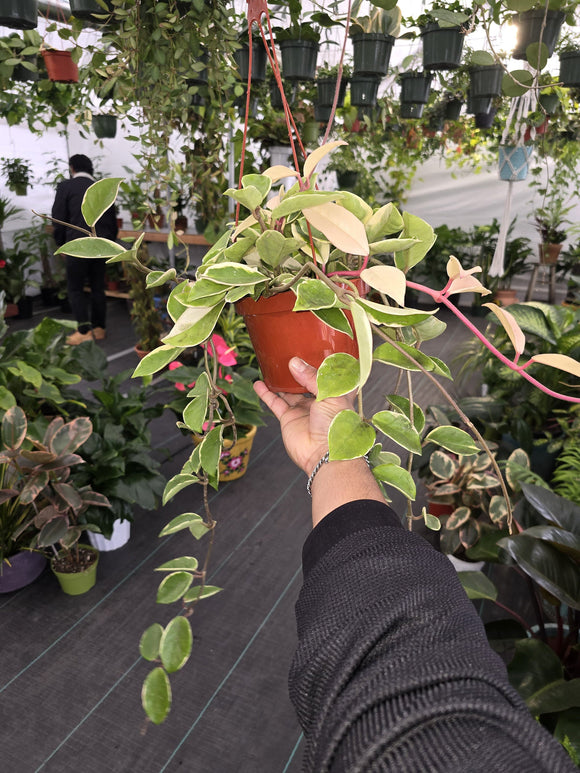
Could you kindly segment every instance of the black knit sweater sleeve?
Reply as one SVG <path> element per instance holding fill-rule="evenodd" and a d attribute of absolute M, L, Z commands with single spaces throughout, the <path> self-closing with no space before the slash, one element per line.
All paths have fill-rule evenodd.
<path fill-rule="evenodd" d="M 290 694 L 306 737 L 304 768 L 308 773 L 372 771 L 443 773 L 570 771 L 577 770 L 564 750 L 532 717 L 509 683 L 504 665 L 487 643 L 483 626 L 471 602 L 467 598 L 448 559 L 433 549 L 424 539 L 406 531 L 393 511 L 379 502 L 364 500 L 341 506 L 319 523 L 305 543 L 303 554 L 304 583 L 296 607 L 299 644 L 290 671 Z"/>

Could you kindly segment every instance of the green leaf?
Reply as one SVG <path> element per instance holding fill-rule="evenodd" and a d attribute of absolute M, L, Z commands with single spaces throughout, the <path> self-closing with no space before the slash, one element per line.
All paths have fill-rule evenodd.
<path fill-rule="evenodd" d="M 177 474 L 168 481 L 163 492 L 162 503 L 164 505 L 174 497 L 181 490 L 195 483 L 200 482 L 197 476 L 186 474 Z"/>
<path fill-rule="evenodd" d="M 397 347 L 388 342 L 385 342 L 375 349 L 373 356 L 375 360 L 406 370 L 413 371 L 420 371 L 420 368 L 409 359 L 406 355 L 407 354 L 427 371 L 433 371 L 434 365 L 430 357 L 429 357 L 419 350 L 407 344 L 401 342 L 397 342 Z"/>
<path fill-rule="evenodd" d="M 115 242 L 101 237 L 83 237 L 69 242 L 55 250 L 55 254 L 64 254 L 76 257 L 85 258 L 94 258 L 98 259 L 114 257 L 129 252 Z"/>
<path fill-rule="evenodd" d="M 485 599 L 493 601 L 497 599 L 498 592 L 496 587 L 483 572 L 477 571 L 470 571 L 466 572 L 458 572 L 458 577 L 469 599 Z"/>
<path fill-rule="evenodd" d="M 297 299 L 292 311 L 300 311 L 331 308 L 335 306 L 339 303 L 338 299 L 334 291 L 318 279 L 304 279 L 298 286 L 296 290 Z"/>
<path fill-rule="evenodd" d="M 577 561 L 580 561 L 580 537 L 559 527 L 551 525 L 537 525 L 524 530 L 523 534 L 539 539 L 552 545 L 562 552 L 570 556 Z"/>
<path fill-rule="evenodd" d="M 395 263 L 398 268 L 406 272 L 415 265 L 421 261 L 435 242 L 436 236 L 431 226 L 420 218 L 406 211 L 403 213 L 404 229 L 402 235 L 403 237 L 419 239 L 420 243 L 414 245 L 407 250 L 395 253 Z"/>
<path fill-rule="evenodd" d="M 580 678 L 576 678 L 568 681 L 563 679 L 547 685 L 526 701 L 528 707 L 532 714 L 537 715 L 555 713 L 572 708 L 576 708 L 580 707 Z"/>
<path fill-rule="evenodd" d="M 133 377 L 143 377 L 151 375 L 161 370 L 172 361 L 178 358 L 182 348 L 165 345 L 162 345 L 147 354 L 140 362 L 133 373 Z"/>
<path fill-rule="evenodd" d="M 499 525 L 505 525 L 507 522 L 508 514 L 508 510 L 505 497 L 500 495 L 495 495 L 491 497 L 488 510 L 489 517 L 492 522 Z"/>
<path fill-rule="evenodd" d="M 360 374 L 358 361 L 350 355 L 345 353 L 335 353 L 325 358 L 317 373 L 317 386 L 318 390 L 317 401 L 332 397 L 336 397 L 347 394 L 357 388 Z"/>
<path fill-rule="evenodd" d="M 172 330 L 163 340 L 169 345 L 179 347 L 189 347 L 198 345 L 208 339 L 213 331 L 225 304 L 224 300 L 220 302 L 216 306 L 208 308 L 204 307 L 186 308 L 177 321 Z"/>
<path fill-rule="evenodd" d="M 272 180 L 267 175 L 255 174 L 247 174 L 242 177 L 242 188 L 253 187 L 260 191 L 262 198 L 266 197 L 270 191 L 272 186 Z"/>
<path fill-rule="evenodd" d="M 548 685 L 563 679 L 563 666 L 558 657 L 548 644 L 538 639 L 528 638 L 515 643 L 515 654 L 508 666 L 508 674 L 510 682 L 526 702 L 533 698 L 538 692 Z"/>
<path fill-rule="evenodd" d="M 141 694 L 142 705 L 146 714 L 154 724 L 161 724 L 166 718 L 170 710 L 172 698 L 169 679 L 163 668 L 157 667 L 150 672 L 144 681 Z"/>
<path fill-rule="evenodd" d="M 163 632 L 160 643 L 160 655 L 163 666 L 168 673 L 172 673 L 181 669 L 187 661 L 191 653 L 193 638 L 189 620 L 183 616 L 178 616 L 170 621 Z"/>
<path fill-rule="evenodd" d="M 190 401 L 183 410 L 183 421 L 190 430 L 195 433 L 201 433 L 206 419 L 209 400 L 209 392 L 205 390 L 205 393 Z"/>
<path fill-rule="evenodd" d="M 416 454 L 421 454 L 422 449 L 420 436 L 416 429 L 412 426 L 408 418 L 400 413 L 392 411 L 381 411 L 374 414 L 372 418 L 372 423 L 388 437 L 404 448 Z"/>
<path fill-rule="evenodd" d="M 223 589 L 216 586 L 207 585 L 203 586 L 203 591 L 201 585 L 195 586 L 185 595 L 183 599 L 185 603 L 190 603 L 210 597 L 218 593 Z"/>
<path fill-rule="evenodd" d="M 400 327 L 419 323 L 436 313 L 436 310 L 428 311 L 406 308 L 391 307 L 363 299 L 358 299 L 354 305 L 359 305 L 366 311 L 372 320 L 380 324 L 390 327 Z"/>
<path fill-rule="evenodd" d="M 318 309 L 311 312 L 322 321 L 334 329 L 344 333 L 352 339 L 353 337 L 353 332 L 349 322 L 344 312 L 340 309 L 329 308 L 331 309 Z"/>
<path fill-rule="evenodd" d="M 261 192 L 254 186 L 249 186 L 242 189 L 234 189 L 230 188 L 225 191 L 224 194 L 234 199 L 252 212 L 258 208 L 262 202 L 263 196 Z"/>
<path fill-rule="evenodd" d="M 294 252 L 298 251 L 303 243 L 297 239 L 286 237 L 278 231 L 268 230 L 260 235 L 255 244 L 257 250 L 261 260 L 267 265 L 276 268 L 286 257 Z M 318 280 L 309 280 L 319 282 Z"/>
<path fill-rule="evenodd" d="M 160 532 L 159 537 L 167 536 L 188 528 L 196 539 L 200 538 L 209 530 L 203 521 L 202 517 L 195 513 L 183 513 L 170 521 Z"/>
<path fill-rule="evenodd" d="M 6 411 L 17 404 L 16 399 L 11 391 L 4 386 L 0 385 L 0 410 Z"/>
<path fill-rule="evenodd" d="M 422 509 L 422 516 L 424 520 L 425 526 L 429 529 L 433 531 L 441 531 L 441 523 L 439 519 L 435 516 L 427 512 L 426 508 L 424 506 Z"/>
<path fill-rule="evenodd" d="M 526 70 L 519 70 L 513 70 L 508 73 L 504 74 L 502 82 L 502 91 L 505 96 L 512 97 L 522 96 L 533 83 L 533 74 Z"/>
<path fill-rule="evenodd" d="M 576 765 L 580 765 L 580 709 L 574 708 L 559 713 L 558 718 L 554 732 L 554 737 L 563 745 L 574 761 Z"/>
<path fill-rule="evenodd" d="M 372 473 L 376 479 L 391 486 L 402 493 L 410 500 L 415 500 L 416 494 L 416 486 L 412 476 L 407 470 L 395 464 L 380 464 L 373 468 Z"/>
<path fill-rule="evenodd" d="M 163 579 L 159 586 L 157 594 L 157 603 L 167 604 L 172 603 L 180 599 L 189 588 L 193 580 L 192 575 L 187 572 L 181 571 L 170 574 Z"/>
<path fill-rule="evenodd" d="M 178 571 L 195 572 L 198 568 L 198 561 L 195 557 L 187 556 L 176 558 L 162 564 L 154 570 L 156 571 Z"/>
<path fill-rule="evenodd" d="M 177 276 L 175 268 L 171 268 L 164 271 L 152 271 L 146 275 L 146 287 L 148 288 L 159 287 L 170 281 L 176 280 L 176 276 Z"/>
<path fill-rule="evenodd" d="M 84 218 L 89 227 L 93 227 L 107 210 L 113 205 L 116 199 L 121 182 L 123 182 L 123 178 L 106 178 L 93 183 L 85 192 L 81 206 L 81 211 Z"/>
<path fill-rule="evenodd" d="M 492 54 L 486 51 L 482 50 L 477 50 L 472 52 L 471 57 L 471 64 L 474 66 L 492 66 L 495 64 L 495 60 Z"/>
<path fill-rule="evenodd" d="M 362 388 L 366 383 L 371 373 L 373 358 L 373 341 L 371 325 L 365 312 L 356 302 L 352 302 L 350 306 L 358 348 L 359 360 L 359 387 Z"/>
<path fill-rule="evenodd" d="M 21 378 L 31 384 L 37 389 L 39 389 L 43 380 L 42 374 L 35 368 L 22 360 L 17 360 L 16 367 L 10 367 L 9 371 L 18 378 Z"/>
<path fill-rule="evenodd" d="M 337 414 L 332 421 L 329 430 L 329 460 L 344 460 L 357 458 L 365 455 L 373 447 L 375 440 L 375 431 L 369 424 L 361 420 L 357 413 L 351 410 L 344 410 Z"/>
<path fill-rule="evenodd" d="M 160 624 L 156 623 L 146 629 L 141 638 L 139 648 L 141 656 L 148 661 L 153 661 L 159 658 L 159 646 L 162 634 L 163 634 L 163 628 Z"/>
<path fill-rule="evenodd" d="M 250 286 L 267 281 L 268 277 L 261 273 L 256 267 L 243 265 L 236 263 L 222 263 L 209 266 L 204 272 L 203 276 L 218 284 L 239 286 Z"/>
<path fill-rule="evenodd" d="M 431 454 L 429 461 L 429 468 L 434 476 L 442 480 L 450 480 L 457 470 L 457 464 L 454 459 L 453 459 L 441 451 L 437 450 Z"/>
<path fill-rule="evenodd" d="M 529 64 L 534 68 L 541 71 L 546 65 L 549 57 L 549 50 L 545 43 L 534 42 L 527 46 L 526 51 L 526 58 Z"/>
<path fill-rule="evenodd" d="M 523 483 L 522 490 L 526 499 L 539 514 L 550 523 L 555 524 L 580 537 L 580 505 L 562 497 L 547 489 L 533 484 Z"/>
<path fill-rule="evenodd" d="M 323 203 L 335 201 L 341 196 L 340 192 L 331 192 L 323 191 L 309 190 L 290 195 L 285 196 L 281 203 L 272 210 L 271 215 L 274 220 L 293 214 L 307 208 L 315 207 Z"/>
<path fill-rule="evenodd" d="M 219 426 L 209 432 L 204 438 L 199 447 L 201 464 L 204 470 L 211 479 L 215 479 L 217 483 L 219 461 L 222 448 L 222 430 Z"/>
<path fill-rule="evenodd" d="M 479 453 L 479 449 L 469 434 L 463 430 L 450 426 L 443 426 L 433 429 L 426 437 L 424 442 L 432 442 L 456 454 L 465 456 Z"/>

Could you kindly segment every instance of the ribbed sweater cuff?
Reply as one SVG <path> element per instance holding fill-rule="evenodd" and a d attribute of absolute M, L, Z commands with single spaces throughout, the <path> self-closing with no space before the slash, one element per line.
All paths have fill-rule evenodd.
<path fill-rule="evenodd" d="M 335 509 L 320 521 L 308 537 L 303 547 L 302 558 L 305 579 L 321 558 L 335 545 L 343 539 L 357 532 L 371 528 L 403 528 L 399 517 L 392 509 L 385 504 L 375 500 L 364 499 L 350 502 Z"/>

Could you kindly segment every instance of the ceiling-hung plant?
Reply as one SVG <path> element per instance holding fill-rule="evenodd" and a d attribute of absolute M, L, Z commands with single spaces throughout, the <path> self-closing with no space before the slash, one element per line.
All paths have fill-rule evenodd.
<path fill-rule="evenodd" d="M 353 48 L 353 76 L 386 76 L 393 46 L 400 32 L 401 12 L 395 1 L 389 2 L 368 0 L 368 15 L 362 15 L 363 5 L 363 0 L 354 0 L 350 14 L 350 32 Z"/>
<path fill-rule="evenodd" d="M 475 22 L 475 12 L 470 8 L 462 6 L 460 2 L 440 2 L 436 0 L 431 7 L 415 20 L 414 24 L 419 27 L 422 41 L 422 48 L 423 66 L 425 70 L 451 70 L 460 66 L 465 36 L 469 32 L 473 29 Z"/>

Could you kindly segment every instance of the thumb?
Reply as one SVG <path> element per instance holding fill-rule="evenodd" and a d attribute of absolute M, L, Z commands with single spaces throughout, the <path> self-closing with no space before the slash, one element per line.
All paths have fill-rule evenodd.
<path fill-rule="evenodd" d="M 289 368 L 294 378 L 300 385 L 304 386 L 307 391 L 315 395 L 317 394 L 317 385 L 316 380 L 317 370 L 300 358 L 294 356 L 289 362 Z"/>

